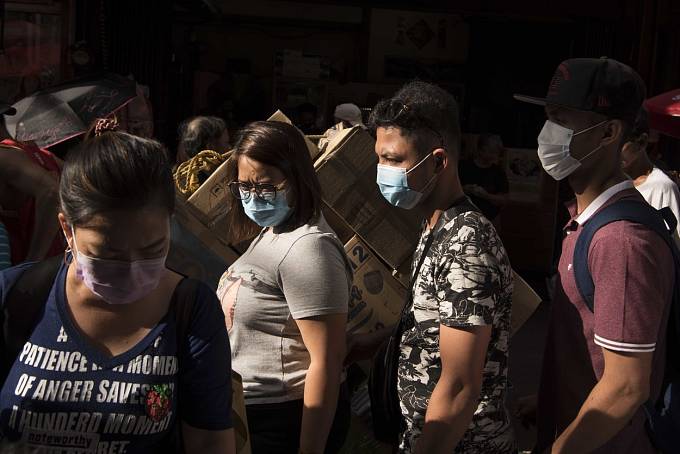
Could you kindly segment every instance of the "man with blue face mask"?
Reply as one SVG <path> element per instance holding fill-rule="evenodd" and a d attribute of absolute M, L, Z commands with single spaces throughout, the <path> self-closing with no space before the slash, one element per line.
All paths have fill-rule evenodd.
<path fill-rule="evenodd" d="M 458 173 L 460 138 L 457 103 L 451 95 L 437 86 L 421 82 L 412 82 L 404 87 L 391 99 L 380 102 L 372 112 L 370 122 L 377 138 L 375 149 L 378 158 L 377 183 L 386 200 L 398 208 L 417 211 L 424 220 L 422 234 L 413 259 L 412 291 L 401 321 L 403 333 L 400 339 L 397 373 L 397 388 L 404 425 L 399 440 L 401 453 L 516 453 L 514 435 L 504 404 L 507 390 L 508 348 L 513 282 L 511 267 L 505 249 L 493 226 L 465 196 Z"/>
<path fill-rule="evenodd" d="M 673 261 L 670 249 L 662 237 L 645 225 L 618 219 L 597 229 L 585 251 L 587 257 L 582 266 L 576 259 L 577 242 L 591 221 L 597 226 L 597 215 L 620 201 L 644 204 L 644 200 L 621 169 L 621 150 L 642 104 L 645 88 L 640 76 L 627 66 L 608 58 L 590 59 L 570 59 L 559 65 L 544 99 L 516 95 L 516 99 L 545 106 L 547 120 L 538 138 L 538 154 L 546 172 L 556 180 L 567 179 L 577 198 L 568 206 L 571 218 L 565 227 L 538 400 L 538 452 L 567 453 L 656 453 L 645 429 L 644 402 L 656 402 L 663 382 L 668 314 L 673 288 Z M 583 293 L 576 269 L 587 265 L 594 288 L 592 301 Z"/>

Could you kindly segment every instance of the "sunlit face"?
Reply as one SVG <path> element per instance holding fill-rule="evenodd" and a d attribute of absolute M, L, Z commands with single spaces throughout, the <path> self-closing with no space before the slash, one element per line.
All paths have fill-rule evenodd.
<path fill-rule="evenodd" d="M 286 182 L 286 178 L 282 171 L 277 167 L 265 164 L 245 156 L 240 156 L 238 160 L 238 181 L 242 183 L 248 183 L 252 185 L 257 184 L 267 184 L 279 187 Z M 289 206 L 291 201 L 289 197 Z"/>
<path fill-rule="evenodd" d="M 416 190 L 420 190 L 425 187 L 432 178 L 436 170 L 435 159 L 425 159 L 427 154 L 419 150 L 412 138 L 403 135 L 400 128 L 394 127 L 379 127 L 376 132 L 376 138 L 375 151 L 378 158 L 378 163 L 382 165 L 406 169 L 412 171 L 407 174 L 407 178 L 409 187 Z M 431 154 L 441 157 L 445 152 L 442 148 L 438 148 L 431 151 Z"/>
<path fill-rule="evenodd" d="M 150 206 L 139 210 L 119 211 L 94 216 L 90 221 L 82 225 L 74 227 L 75 235 L 75 246 L 71 227 L 63 213 L 58 214 L 63 232 L 71 248 L 87 256 L 94 258 L 122 261 L 132 261 L 157 258 L 162 257 L 167 254 L 170 246 L 170 216 L 167 210 L 161 207 Z"/>

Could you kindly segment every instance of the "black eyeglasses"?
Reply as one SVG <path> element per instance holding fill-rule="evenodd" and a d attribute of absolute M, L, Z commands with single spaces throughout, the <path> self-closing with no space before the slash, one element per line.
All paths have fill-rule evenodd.
<path fill-rule="evenodd" d="M 285 182 L 278 185 L 276 185 L 265 183 L 258 183 L 254 184 L 238 181 L 233 181 L 228 185 L 232 195 L 238 200 L 249 200 L 251 199 L 253 191 L 260 200 L 271 202 L 275 200 L 278 193 L 284 189 L 285 189 Z"/>

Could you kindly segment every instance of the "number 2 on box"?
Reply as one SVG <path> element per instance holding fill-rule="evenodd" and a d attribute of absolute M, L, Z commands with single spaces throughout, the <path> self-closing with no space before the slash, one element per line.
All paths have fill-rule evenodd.
<path fill-rule="evenodd" d="M 356 245 L 352 250 L 352 252 L 353 256 L 358 257 L 359 264 L 363 263 L 370 258 L 368 253 L 367 253 L 362 245 Z"/>

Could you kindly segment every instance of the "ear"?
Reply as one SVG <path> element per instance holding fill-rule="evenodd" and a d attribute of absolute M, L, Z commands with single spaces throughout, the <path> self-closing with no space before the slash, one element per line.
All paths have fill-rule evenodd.
<path fill-rule="evenodd" d="M 65 215 L 61 211 L 58 215 L 58 220 L 63 233 L 66 238 L 70 248 L 73 241 L 73 234 L 70 225 L 66 219 Z"/>
<path fill-rule="evenodd" d="M 620 120 L 612 120 L 604 125 L 604 135 L 602 141 L 602 146 L 607 146 L 613 144 L 618 144 L 623 138 L 625 128 L 623 122 Z"/>
<path fill-rule="evenodd" d="M 447 167 L 449 163 L 449 157 L 447 151 L 442 148 L 436 148 L 432 153 L 434 158 L 435 168 L 436 171 L 440 171 Z"/>

